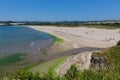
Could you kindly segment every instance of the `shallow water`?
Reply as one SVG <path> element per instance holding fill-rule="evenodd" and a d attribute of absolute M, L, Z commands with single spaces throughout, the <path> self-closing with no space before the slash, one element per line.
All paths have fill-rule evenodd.
<path fill-rule="evenodd" d="M 33 54 L 40 53 L 40 49 L 47 46 L 48 45 L 50 45 L 54 39 L 53 38 L 53 37 L 46 33 L 40 32 L 27 27 L 21 26 L 0 26 L 0 53 L 1 55 L 4 54 L 20 53 L 31 53 Z"/>

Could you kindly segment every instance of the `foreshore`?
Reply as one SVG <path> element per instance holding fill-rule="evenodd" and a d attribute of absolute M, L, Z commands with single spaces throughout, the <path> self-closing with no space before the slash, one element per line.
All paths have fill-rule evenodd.
<path fill-rule="evenodd" d="M 120 31 L 119 29 L 114 30 L 102 29 L 91 28 L 81 27 L 63 27 L 47 26 L 27 26 L 29 27 L 39 31 L 45 32 L 59 37 L 62 39 L 64 39 L 65 43 L 64 43 L 66 47 L 72 46 L 72 48 L 88 47 L 104 48 L 112 47 L 113 46 L 117 44 L 117 43 L 120 39 L 120 35 L 119 31 Z"/>

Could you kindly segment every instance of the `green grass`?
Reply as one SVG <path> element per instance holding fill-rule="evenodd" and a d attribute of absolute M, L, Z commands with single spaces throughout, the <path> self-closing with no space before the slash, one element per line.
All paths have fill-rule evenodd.
<path fill-rule="evenodd" d="M 107 57 L 108 58 L 108 62 L 111 66 L 110 65 L 111 68 L 110 69 L 114 71 L 116 74 L 120 74 L 120 45 L 116 46 L 115 46 L 108 50 L 109 51 L 104 52 L 104 53 Z"/>
<path fill-rule="evenodd" d="M 87 70 L 83 71 L 78 71 L 77 75 L 75 80 L 118 80 L 119 79 L 118 76 L 113 73 L 112 74 L 112 70 L 111 72 L 106 70 L 94 71 L 96 70 Z"/>
<path fill-rule="evenodd" d="M 13 64 L 15 63 L 23 60 L 23 56 L 25 56 L 25 54 L 11 54 L 13 55 L 9 55 L 5 57 L 0 58 L 0 66 L 3 66 Z"/>
<path fill-rule="evenodd" d="M 111 47 L 110 49 L 108 49 L 102 52 L 98 52 L 98 53 L 93 53 L 94 55 L 93 56 L 96 56 L 97 54 L 99 54 L 100 56 L 104 56 L 106 58 L 107 61 L 106 62 L 108 67 L 108 70 L 106 71 L 106 70 L 102 70 L 102 72 L 101 71 L 95 71 L 98 74 L 99 73 L 99 75 L 103 75 L 105 73 L 107 76 L 105 76 L 111 78 L 112 80 L 117 80 L 120 77 L 120 45 L 117 45 L 117 46 Z M 117 77 L 115 78 L 115 77 Z M 103 73 L 102 73 L 103 72 Z M 116 78 L 117 78 L 117 79 Z"/>

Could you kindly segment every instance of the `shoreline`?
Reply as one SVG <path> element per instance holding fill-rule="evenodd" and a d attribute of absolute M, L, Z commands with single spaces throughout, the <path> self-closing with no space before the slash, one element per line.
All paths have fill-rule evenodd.
<path fill-rule="evenodd" d="M 88 47 L 103 48 L 108 48 L 113 46 L 117 44 L 117 43 L 120 39 L 120 36 L 119 29 L 114 30 L 104 29 L 89 28 L 85 27 L 64 27 L 48 26 L 26 26 L 28 27 L 38 31 L 44 32 L 49 34 L 53 36 L 55 36 L 59 38 L 64 40 L 64 45 L 67 49 L 68 46 L 71 46 L 73 50 L 75 48 Z"/>
<path fill-rule="evenodd" d="M 57 71 L 56 71 L 58 75 L 64 75 L 69 68 L 70 68 L 71 64 L 75 64 L 81 67 L 82 70 L 87 69 L 89 68 L 90 64 L 90 63 L 92 52 L 96 51 L 100 51 L 106 48 L 112 47 L 112 46 L 116 45 L 118 40 L 120 40 L 120 33 L 117 32 L 120 30 L 116 30 L 100 29 L 93 28 L 79 27 L 75 28 L 65 27 L 46 26 L 27 26 L 30 28 L 35 29 L 35 30 L 44 32 L 54 36 L 54 35 L 61 39 L 64 39 L 64 47 L 70 49 L 68 52 L 61 52 L 59 55 L 59 52 L 56 56 L 55 54 L 47 56 L 49 58 L 47 58 L 48 60 L 54 58 L 52 59 L 57 58 L 58 58 L 58 56 L 60 57 L 72 54 L 73 55 L 75 56 L 73 57 L 69 57 L 62 65 L 57 68 Z M 44 60 L 47 61 L 45 56 L 44 58 L 40 59 L 44 61 Z M 107 39 L 104 37 L 109 37 L 109 40 L 105 40 Z M 111 39 L 111 35 L 112 35 L 112 37 L 115 37 Z M 89 49 L 92 49 L 92 48 L 94 49 L 89 51 Z M 113 35 L 116 35 L 117 33 L 117 36 L 113 36 Z M 79 63 L 77 62 L 78 60 L 79 62 Z M 101 35 L 104 34 L 106 35 Z M 81 50 L 83 49 L 84 51 Z M 100 39 L 99 37 L 100 35 Z M 91 38 L 92 36 L 92 40 Z M 72 50 L 73 48 L 73 52 Z M 87 50 L 87 54 L 86 52 Z M 83 64 L 84 62 L 84 66 Z"/>

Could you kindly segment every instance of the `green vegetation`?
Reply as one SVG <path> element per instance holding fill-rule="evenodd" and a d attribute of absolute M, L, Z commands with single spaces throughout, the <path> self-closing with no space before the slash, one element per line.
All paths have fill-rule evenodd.
<path fill-rule="evenodd" d="M 54 43 L 58 42 L 63 43 L 64 41 L 65 40 L 58 37 L 51 34 L 50 34 L 54 39 Z"/>
<path fill-rule="evenodd" d="M 104 55 L 107 59 L 107 60 L 109 67 L 106 69 L 101 69 L 97 70 L 93 69 L 83 70 L 85 71 L 78 70 L 76 66 L 74 65 L 71 66 L 71 67 L 64 76 L 61 77 L 57 75 L 54 71 L 55 71 L 57 65 L 58 66 L 62 61 L 60 60 L 64 60 L 62 58 L 56 62 L 48 69 L 48 73 L 45 73 L 41 76 L 38 72 L 36 73 L 32 73 L 28 71 L 23 71 L 19 73 L 17 73 L 14 75 L 12 75 L 12 79 L 29 80 L 119 80 L 120 78 L 120 45 L 116 45 L 118 46 L 115 46 L 103 52 L 98 53 Z M 40 67 L 37 69 L 41 69 Z"/>
<path fill-rule="evenodd" d="M 76 69 L 78 68 L 74 65 L 71 66 L 71 67 L 67 72 L 64 77 L 67 78 L 64 80 L 118 80 L 118 76 L 114 75 L 113 73 L 108 70 L 100 70 L 98 71 L 90 69 L 82 71 Z"/>
<path fill-rule="evenodd" d="M 120 28 L 120 23 L 115 21 L 110 22 L 112 21 L 108 22 L 110 21 L 101 21 L 103 22 L 99 21 L 81 21 L 83 22 L 79 21 L 62 21 L 60 22 L 25 22 L 24 25 L 37 25 L 44 26 L 45 25 L 50 26 L 54 26 L 61 27 L 59 26 L 66 27 L 83 27 L 96 28 L 100 28 L 113 29 Z"/>
<path fill-rule="evenodd" d="M 24 54 L 22 54 L 18 53 L 20 54 L 15 54 L 4 57 L 0 58 L 0 66 L 8 65 L 13 64 L 17 62 L 21 61 L 25 58 L 22 58 L 26 55 Z"/>
<path fill-rule="evenodd" d="M 107 76 L 108 78 L 110 75 L 110 80 L 118 80 L 120 79 L 120 49 L 120 45 L 117 45 L 103 52 L 94 53 L 94 55 L 95 57 L 98 53 L 100 57 L 101 56 L 104 56 L 106 59 L 106 64 L 108 67 L 108 69 L 106 70 L 99 71 L 101 74 L 101 76 L 104 72 Z M 118 43 L 119 43 L 119 42 L 118 41 Z M 96 72 L 97 72 L 97 71 L 96 70 Z M 119 79 L 118 79 L 118 78 L 119 78 Z"/>
<path fill-rule="evenodd" d="M 120 45 L 119 45 L 112 47 L 112 48 L 105 52 L 104 53 L 107 57 L 109 65 L 110 65 L 110 69 L 113 70 L 113 73 L 120 76 L 119 73 L 120 75 Z"/>
<path fill-rule="evenodd" d="M 115 23 L 113 24 L 64 24 L 56 25 L 58 28 L 59 26 L 66 27 L 82 27 L 95 28 L 108 29 L 115 29 L 120 28 L 120 24 L 118 23 L 119 24 Z"/>
<path fill-rule="evenodd" d="M 53 53 L 57 53 L 67 50 L 69 48 L 65 48 L 64 43 L 64 39 L 62 39 L 58 37 L 51 34 L 50 34 L 54 39 L 53 44 L 52 42 L 51 51 L 52 49 Z M 49 53 L 49 52 L 48 51 L 48 53 Z"/>
<path fill-rule="evenodd" d="M 42 75 L 44 76 L 40 76 L 40 74 L 38 72 L 34 73 L 34 74 L 29 71 L 19 71 L 13 75 L 11 75 L 13 76 L 8 79 L 10 80 L 14 80 L 12 79 L 16 80 L 20 79 L 18 80 L 119 80 L 119 77 L 113 73 L 107 70 L 102 70 L 98 71 L 92 70 L 86 70 L 82 71 L 78 70 L 76 66 L 74 65 L 71 66 L 71 67 L 64 76 L 61 77 L 57 75 L 52 75 L 54 74 L 50 71 L 47 72 L 49 73 Z"/>
<path fill-rule="evenodd" d="M 120 28 L 120 24 L 82 24 L 80 25 L 79 26 L 79 27 L 83 27 L 94 28 L 107 29 L 116 29 Z"/>
<path fill-rule="evenodd" d="M 53 74 L 56 75 L 57 73 L 56 74 L 57 67 L 58 69 L 60 65 L 63 64 L 67 57 L 61 57 L 63 58 L 59 58 L 55 63 L 56 64 L 51 65 L 48 70 L 49 71 Z"/>
<path fill-rule="evenodd" d="M 49 71 L 55 74 L 56 74 L 55 69 L 57 69 L 59 66 L 60 65 L 68 58 L 66 57 L 62 57 L 60 58 L 54 59 L 50 61 L 44 63 L 38 64 L 34 66 L 33 66 L 28 70 L 31 70 L 33 73 L 37 71 L 41 73 L 42 75 L 47 73 Z"/>
<path fill-rule="evenodd" d="M 73 80 L 77 77 L 78 73 L 78 69 L 77 69 L 76 65 L 71 65 L 70 69 L 69 69 L 65 75 L 66 79 L 69 80 Z"/>
<path fill-rule="evenodd" d="M 58 37 L 51 34 L 50 33 L 51 37 L 53 37 L 54 40 L 53 41 L 50 45 L 48 45 L 45 47 L 41 49 L 41 53 L 44 55 L 48 55 L 46 54 L 50 53 L 48 49 L 48 47 L 54 48 L 54 52 L 52 53 L 57 53 L 58 52 L 66 50 L 65 49 L 63 45 L 64 41 L 65 40 Z"/>
<path fill-rule="evenodd" d="M 102 28 L 120 28 L 120 23 L 115 21 L 63 21 L 59 22 L 25 22 L 24 25 L 42 25 L 53 26 L 57 26 L 60 27 L 58 26 L 68 27 L 72 27 L 85 26 L 91 27 Z"/>
<path fill-rule="evenodd" d="M 14 75 L 13 73 L 14 76 L 10 76 L 9 80 L 41 80 L 41 76 L 40 78 L 39 73 L 36 72 L 34 75 L 33 73 L 29 71 L 19 70 L 21 71 L 17 71 Z M 4 80 L 4 79 L 3 78 L 3 80 Z M 5 78 L 5 80 L 6 80 L 6 79 Z"/>
<path fill-rule="evenodd" d="M 42 26 L 46 25 L 44 26 L 55 26 L 60 27 L 58 26 L 67 27 L 81 27 L 86 26 L 84 27 L 88 27 L 92 28 L 90 27 L 97 28 L 106 28 L 113 29 L 120 28 L 120 20 L 107 20 L 103 21 L 67 21 L 53 22 L 47 22 L 33 21 L 32 22 L 28 21 L 19 21 L 21 22 L 13 21 L 0 21 L 0 23 L 4 24 L 4 26 L 13 26 L 15 25 L 11 23 L 15 23 L 19 26 L 20 25 L 31 25 Z"/>

